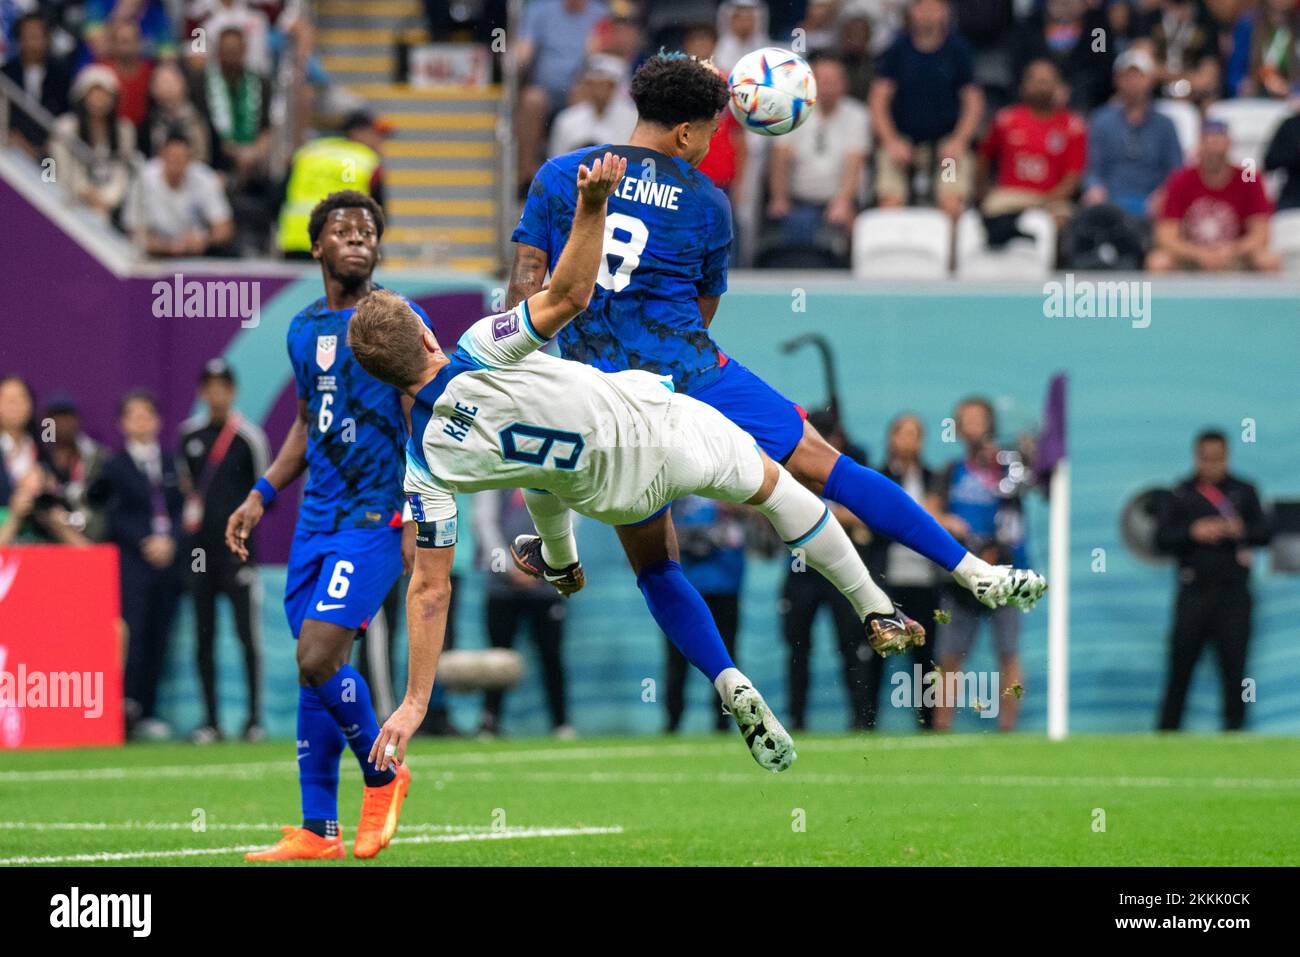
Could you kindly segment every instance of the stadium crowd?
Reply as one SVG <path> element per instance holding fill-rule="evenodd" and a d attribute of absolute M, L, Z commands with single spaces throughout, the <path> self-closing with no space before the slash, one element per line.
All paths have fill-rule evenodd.
<path fill-rule="evenodd" d="M 151 256 L 266 255 L 284 184 L 272 156 L 272 106 L 278 96 L 295 96 L 306 106 L 325 79 L 313 57 L 312 30 L 298 0 L 13 0 L 0 5 L 0 52 L 4 74 L 55 120 L 50 128 L 16 103 L 11 108 L 8 143 L 38 162 L 53 158 L 53 176 L 75 199 L 127 233 Z M 301 127 L 282 131 L 293 146 L 302 139 Z"/>
<path fill-rule="evenodd" d="M 745 52 L 770 45 L 794 48 L 813 64 L 819 91 L 817 109 L 795 134 L 772 139 L 746 134 L 727 113 L 702 170 L 732 198 L 737 232 L 736 263 L 761 267 L 847 266 L 854 220 L 865 209 L 933 205 L 953 218 L 977 209 L 994 247 L 1022 234 L 1017 219 L 1027 209 L 1046 210 L 1058 225 L 1060 267 L 1275 271 L 1281 264 L 1269 241 L 1273 210 L 1300 208 L 1300 114 L 1286 119 L 1254 156 L 1241 156 L 1225 123 L 1206 112 L 1225 98 L 1259 98 L 1288 103 L 1300 81 L 1300 9 L 1294 0 L 725 0 L 680 0 L 640 4 L 624 0 L 527 0 L 515 42 L 506 46 L 522 77 L 515 117 L 516 183 L 521 196 L 545 157 L 593 144 L 625 140 L 636 120 L 626 83 L 648 52 L 679 48 L 728 72 Z M 0 56 L 5 74 L 57 118 L 50 131 L 15 106 L 9 142 L 38 160 L 49 155 L 70 194 L 129 234 L 149 256 L 268 255 L 275 222 L 289 236 L 306 200 L 295 190 L 292 167 L 321 155 L 359 157 L 382 203 L 382 123 L 362 110 L 347 110 L 340 134 L 307 141 L 308 116 L 332 89 L 314 51 L 311 19 L 298 0 L 11 0 L 0 5 Z M 506 18 L 503 2 L 426 6 L 433 40 L 486 42 Z M 295 98 L 291 130 L 271 107 L 285 97 Z M 293 258 L 307 252 L 289 240 L 277 250 Z M 272 157 L 273 133 L 282 134 L 283 157 Z"/>
<path fill-rule="evenodd" d="M 1300 82 L 1300 12 L 1294 0 L 814 0 L 799 2 L 681 0 L 639 6 L 626 0 L 531 0 L 517 54 L 527 77 L 517 113 L 518 184 L 521 194 L 547 154 L 627 137 L 634 118 L 626 100 L 626 81 L 646 54 L 665 46 L 709 58 L 726 74 L 744 53 L 768 45 L 793 48 L 813 64 L 818 87 L 818 105 L 801 129 L 781 138 L 746 137 L 726 114 L 703 170 L 733 199 L 740 263 L 776 267 L 846 264 L 853 221 L 862 209 L 934 205 L 955 220 L 968 209 L 978 210 L 993 246 L 1018 236 L 1017 217 L 1028 208 L 1046 210 L 1061 229 L 1059 257 L 1063 267 L 1274 271 L 1281 265 L 1268 240 L 1274 205 L 1266 191 L 1266 172 L 1279 177 L 1278 209 L 1300 204 L 1300 117 L 1287 118 L 1261 155 L 1235 162 L 1228 126 L 1206 113 L 1224 98 L 1245 97 L 1290 101 Z"/>

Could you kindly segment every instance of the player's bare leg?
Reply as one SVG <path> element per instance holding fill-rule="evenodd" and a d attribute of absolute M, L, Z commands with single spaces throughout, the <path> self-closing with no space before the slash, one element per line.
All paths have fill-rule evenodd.
<path fill-rule="evenodd" d="M 842 453 L 829 444 L 811 424 L 805 421 L 803 437 L 784 464 L 786 468 L 801 484 L 819 496 L 824 493 L 826 481 Z"/>
<path fill-rule="evenodd" d="M 838 469 L 848 472 L 856 469 L 859 475 L 869 472 L 847 459 L 824 439 L 811 424 L 805 422 L 803 437 L 786 462 L 786 468 L 808 490 L 844 505 L 873 530 L 888 534 L 949 570 L 958 583 L 972 592 L 986 607 L 995 608 L 1010 605 L 1028 612 L 1047 590 L 1047 580 L 1032 570 L 990 565 L 965 550 L 919 505 L 898 489 L 896 500 L 901 514 L 889 518 L 900 522 L 897 528 L 881 528 L 880 515 L 864 515 L 859 495 L 845 496 L 834 476 Z M 894 494 L 896 489 L 879 483 L 876 487 Z M 877 476 L 881 483 L 890 481 Z"/>
<path fill-rule="evenodd" d="M 788 768 L 796 756 L 792 739 L 758 691 L 732 661 L 704 600 L 688 581 L 678 565 L 679 549 L 668 509 L 645 522 L 616 529 L 650 611 L 663 630 L 688 660 L 714 682 L 725 710 L 732 715 L 754 759 L 764 768 L 777 773 Z"/>

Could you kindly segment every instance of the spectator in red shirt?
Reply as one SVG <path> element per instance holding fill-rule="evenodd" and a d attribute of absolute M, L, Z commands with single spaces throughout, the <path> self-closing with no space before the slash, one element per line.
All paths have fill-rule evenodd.
<path fill-rule="evenodd" d="M 111 20 L 107 32 L 106 53 L 103 61 L 113 72 L 118 80 L 119 88 L 117 111 L 119 117 L 128 121 L 136 128 L 142 127 L 148 112 L 150 81 L 154 62 L 142 55 L 142 41 L 140 27 L 134 20 L 122 18 Z"/>
<path fill-rule="evenodd" d="M 1059 228 L 1072 214 L 1072 202 L 1078 191 L 1085 166 L 1087 130 L 1084 120 L 1062 106 L 1063 89 L 1059 70 L 1051 60 L 1039 59 L 1026 66 L 1021 85 L 1021 103 L 1000 109 L 979 151 L 979 176 L 985 197 L 981 209 L 987 217 L 1016 214 L 1031 208 L 1043 208 L 1055 217 Z"/>
<path fill-rule="evenodd" d="M 1280 257 L 1269 247 L 1272 207 L 1257 176 L 1229 162 L 1230 137 L 1223 121 L 1206 120 L 1202 126 L 1198 164 L 1175 171 L 1167 181 L 1164 205 L 1155 231 L 1155 247 L 1147 258 L 1147 268 L 1152 271 L 1201 270 L 1211 272 L 1238 270 L 1273 272 L 1280 268 Z"/>

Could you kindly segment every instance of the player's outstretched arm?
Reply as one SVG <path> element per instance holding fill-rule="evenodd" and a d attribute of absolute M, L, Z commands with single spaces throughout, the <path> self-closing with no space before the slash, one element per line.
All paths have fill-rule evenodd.
<path fill-rule="evenodd" d="M 507 290 L 506 308 L 513 309 L 517 304 L 533 295 L 542 289 L 547 270 L 547 254 L 540 248 L 524 243 L 517 243 Z"/>
<path fill-rule="evenodd" d="M 435 678 L 439 658 L 444 644 L 451 594 L 451 569 L 455 551 L 453 547 L 417 548 L 412 579 L 407 593 L 408 683 L 405 696 L 400 706 L 384 723 L 368 758 L 382 771 L 393 761 L 402 762 L 408 745 L 424 719 Z"/>
<path fill-rule="evenodd" d="M 569 237 L 552 274 L 550 285 L 527 299 L 528 312 L 533 326 L 542 337 L 549 339 L 586 308 L 592 295 L 599 267 L 604 238 L 606 202 L 626 172 L 627 159 L 606 152 L 603 157 L 594 161 L 590 169 L 580 165 L 577 176 L 577 203 Z"/>
<path fill-rule="evenodd" d="M 306 401 L 299 399 L 298 414 L 274 460 L 263 477 L 277 492 L 290 484 L 307 469 L 308 410 Z M 267 503 L 261 490 L 254 487 L 240 506 L 233 512 L 228 520 L 225 537 L 226 545 L 243 560 L 248 560 L 247 541 L 253 529 L 263 516 Z"/>

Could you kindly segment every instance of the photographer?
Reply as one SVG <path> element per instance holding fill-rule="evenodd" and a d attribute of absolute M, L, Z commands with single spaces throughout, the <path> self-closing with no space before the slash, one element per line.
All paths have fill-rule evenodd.
<path fill-rule="evenodd" d="M 984 397 L 971 397 L 959 402 L 954 412 L 957 435 L 966 447 L 964 458 L 951 464 L 938 485 L 945 527 L 975 555 L 992 564 L 1026 564 L 1024 521 L 1020 497 L 1024 487 L 1020 480 L 1027 472 L 1016 453 L 1001 451 L 996 441 L 996 420 L 992 403 Z M 981 622 L 990 622 L 996 643 L 1001 689 L 1021 683 L 1018 649 L 1021 613 L 1009 605 L 992 611 L 977 601 L 966 589 L 947 583 L 942 588 L 941 608 L 949 620 L 939 626 L 935 644 L 938 663 L 944 673 L 959 671 L 976 638 Z M 998 703 L 998 726 L 1001 731 L 1014 730 L 1018 710 L 1016 696 L 1008 696 Z M 934 712 L 934 730 L 950 730 L 953 719 L 953 702 L 945 701 Z"/>
<path fill-rule="evenodd" d="M 34 402 L 30 387 L 18 376 L 0 377 L 0 546 L 30 542 L 85 544 L 89 542 L 72 520 L 69 506 L 60 492 L 60 487 L 34 431 L 32 421 Z"/>

